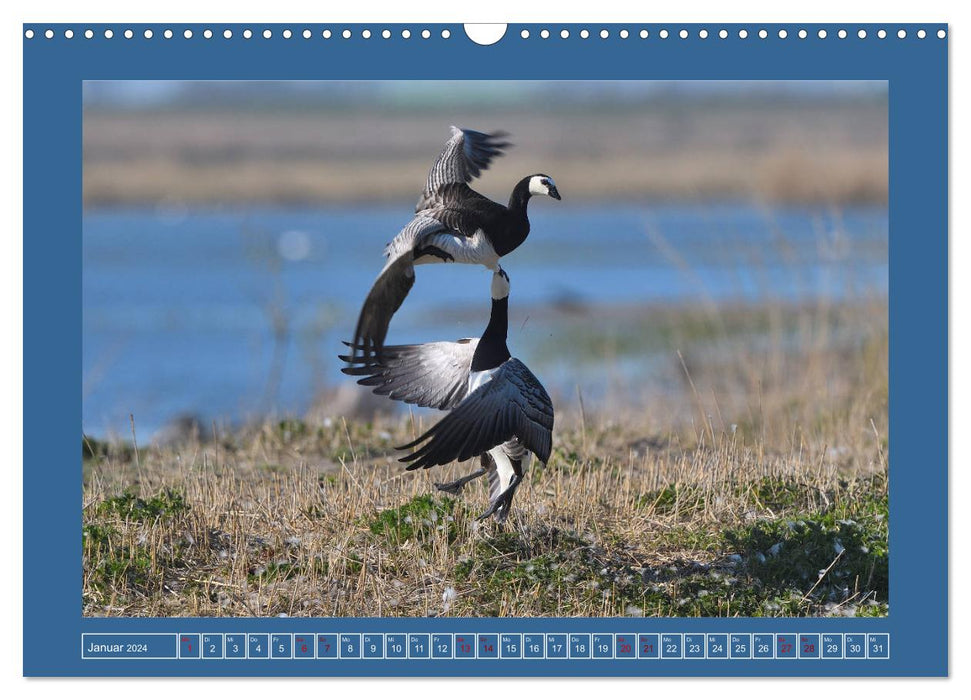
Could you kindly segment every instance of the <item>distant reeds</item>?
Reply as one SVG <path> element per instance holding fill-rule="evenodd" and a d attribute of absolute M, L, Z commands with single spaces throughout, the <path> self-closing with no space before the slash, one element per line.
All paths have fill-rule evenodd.
<path fill-rule="evenodd" d="M 596 112 L 501 110 L 449 113 L 449 120 L 482 129 L 501 128 L 513 133 L 515 145 L 508 158 L 498 160 L 480 185 L 484 193 L 502 193 L 525 172 L 540 170 L 553 174 L 569 202 L 602 199 L 711 201 L 739 199 L 794 203 L 883 203 L 888 197 L 888 121 L 885 101 L 876 99 L 814 102 L 715 101 L 699 105 L 660 104 L 614 110 L 608 105 Z M 166 110 L 110 111 L 88 109 L 84 118 L 84 201 L 87 206 L 132 205 L 305 204 L 412 200 L 449 126 L 433 115 L 399 111 Z"/>

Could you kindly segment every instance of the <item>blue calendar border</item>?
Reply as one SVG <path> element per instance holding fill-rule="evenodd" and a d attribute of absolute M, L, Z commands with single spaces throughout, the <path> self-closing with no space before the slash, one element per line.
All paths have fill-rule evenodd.
<path fill-rule="evenodd" d="M 948 40 L 937 37 L 941 24 L 824 24 L 510 25 L 502 41 L 484 48 L 468 40 L 461 25 L 249 24 L 24 24 L 34 37 L 24 39 L 24 674 L 30 676 L 180 675 L 503 676 L 762 675 L 894 676 L 947 674 L 948 438 Z M 85 619 L 80 616 L 80 473 L 77 446 L 81 415 L 81 87 L 88 79 L 343 79 L 420 79 L 889 80 L 890 160 L 890 616 L 882 619 L 347 619 Z M 80 660 L 80 634 L 100 632 L 249 632 L 635 632 L 845 632 L 890 633 L 894 652 L 890 660 L 741 661 L 737 660 L 612 661 L 339 661 L 339 666 L 304 661 L 204 661 Z M 387 41 L 378 36 L 386 26 L 396 33 Z M 306 27 L 314 33 L 309 41 L 298 34 Z M 216 33 L 211 40 L 201 37 L 207 27 Z M 271 28 L 273 39 L 262 39 L 262 29 Z M 285 27 L 296 33 L 290 40 L 281 36 Z M 406 27 L 413 37 L 399 38 Z"/>

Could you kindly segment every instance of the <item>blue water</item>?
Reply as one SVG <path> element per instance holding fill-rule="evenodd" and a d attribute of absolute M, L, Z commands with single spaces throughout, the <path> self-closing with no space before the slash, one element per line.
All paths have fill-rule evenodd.
<path fill-rule="evenodd" d="M 339 340 L 350 336 L 362 301 L 382 264 L 381 248 L 408 221 L 409 203 L 399 205 L 312 209 L 185 210 L 181 209 L 98 210 L 85 213 L 83 228 L 83 431 L 93 435 L 127 434 L 132 413 L 141 434 L 150 434 L 179 414 L 239 422 L 273 412 L 300 415 L 321 389 L 340 383 Z M 887 215 L 884 207 L 842 209 L 762 208 L 741 205 L 695 206 L 575 206 L 543 200 L 531 207 L 532 234 L 523 246 L 502 261 L 512 280 L 511 307 L 538 317 L 556 306 L 580 305 L 590 313 L 605 305 L 750 302 L 887 295 Z M 419 268 L 416 285 L 392 324 L 388 342 L 419 342 L 479 335 L 487 320 L 490 273 L 483 268 L 435 265 Z M 515 345 L 516 329 L 509 331 L 512 351 L 530 362 Z"/>

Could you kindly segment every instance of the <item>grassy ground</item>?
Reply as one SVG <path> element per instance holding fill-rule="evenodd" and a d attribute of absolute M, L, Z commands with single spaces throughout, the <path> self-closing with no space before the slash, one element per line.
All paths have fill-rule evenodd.
<path fill-rule="evenodd" d="M 430 418 L 407 416 L 370 423 L 332 419 L 310 422 L 290 420 L 196 437 L 177 445 L 149 447 L 84 440 L 83 609 L 91 616 L 618 616 L 735 616 L 886 615 L 888 610 L 887 389 L 886 307 L 857 319 L 861 334 L 852 343 L 802 342 L 800 350 L 726 353 L 719 363 L 681 358 L 685 394 L 660 398 L 641 411 L 588 416 L 577 403 L 558 405 L 554 452 L 547 466 L 532 465 L 505 528 L 474 519 L 487 508 L 485 482 L 472 482 L 459 497 L 444 497 L 432 485 L 466 472 L 468 464 L 409 474 L 396 461 L 393 446 L 409 440 Z M 822 326 L 809 335 L 832 337 Z"/>

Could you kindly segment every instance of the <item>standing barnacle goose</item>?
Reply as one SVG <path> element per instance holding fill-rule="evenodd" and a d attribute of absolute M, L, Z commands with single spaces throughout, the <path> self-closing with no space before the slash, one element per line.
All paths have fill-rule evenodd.
<path fill-rule="evenodd" d="M 415 281 L 414 265 L 441 262 L 481 264 L 495 271 L 499 269 L 499 258 L 516 249 L 526 238 L 530 230 L 526 207 L 532 195 L 547 195 L 559 201 L 560 197 L 553 179 L 541 173 L 523 178 L 514 188 L 507 207 L 495 202 L 472 190 L 468 184 L 509 146 L 502 132 L 489 134 L 453 127 L 452 136 L 430 171 L 413 219 L 385 248 L 387 261 L 364 302 L 355 331 L 353 358 L 358 359 L 381 351 L 392 316 L 399 308 Z"/>
<path fill-rule="evenodd" d="M 502 524 L 508 515 L 513 497 L 532 452 L 544 464 L 550 456 L 554 415 L 551 399 L 539 381 L 521 361 L 510 356 L 507 343 L 509 277 L 501 268 L 493 274 L 491 319 L 482 337 L 414 345 L 386 346 L 380 358 L 354 360 L 349 355 L 340 358 L 353 364 L 341 371 L 361 378 L 358 383 L 372 388 L 375 393 L 408 403 L 451 411 L 445 418 L 415 440 L 397 449 L 417 449 L 399 461 L 409 462 L 408 470 L 433 467 L 480 456 L 480 469 L 449 484 L 435 484 L 441 490 L 456 494 L 469 481 L 488 473 L 490 488 L 490 507 L 479 519 L 492 515 Z"/>

